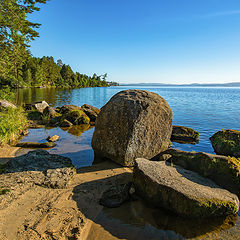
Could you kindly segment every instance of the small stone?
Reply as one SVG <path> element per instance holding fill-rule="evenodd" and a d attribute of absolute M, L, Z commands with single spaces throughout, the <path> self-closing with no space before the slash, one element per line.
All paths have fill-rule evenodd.
<path fill-rule="evenodd" d="M 52 137 L 50 136 L 47 137 L 49 138 L 45 139 L 49 142 L 54 142 L 58 141 L 60 137 L 58 135 L 53 135 Z"/>

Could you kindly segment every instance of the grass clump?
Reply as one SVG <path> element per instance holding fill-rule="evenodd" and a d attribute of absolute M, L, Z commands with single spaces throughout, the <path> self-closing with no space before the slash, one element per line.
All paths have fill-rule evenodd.
<path fill-rule="evenodd" d="M 5 189 L 1 187 L 0 188 L 0 195 L 6 194 L 6 193 L 11 191 L 9 189 Z"/>
<path fill-rule="evenodd" d="M 22 131 L 26 128 L 27 124 L 27 118 L 22 108 L 18 107 L 20 108 L 12 109 L 14 108 L 9 108 L 0 112 L 0 144 L 5 143 L 9 143 L 17 139 Z"/>

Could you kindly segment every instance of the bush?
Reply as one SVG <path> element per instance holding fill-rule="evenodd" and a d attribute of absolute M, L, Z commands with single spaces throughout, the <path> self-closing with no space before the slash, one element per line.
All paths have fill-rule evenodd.
<path fill-rule="evenodd" d="M 22 108 L 17 108 L 15 109 L 11 108 L 7 108 L 9 109 L 0 112 L 0 144 L 3 143 L 8 143 L 17 139 L 22 131 L 26 128 L 27 124 L 27 120 L 26 115 L 23 110 Z"/>

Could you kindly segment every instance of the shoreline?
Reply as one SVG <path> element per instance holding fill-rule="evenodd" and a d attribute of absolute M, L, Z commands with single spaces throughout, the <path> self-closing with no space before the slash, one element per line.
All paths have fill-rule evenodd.
<path fill-rule="evenodd" d="M 103 206 L 99 205 L 99 200 L 103 192 L 110 187 L 115 185 L 116 181 L 125 183 L 131 179 L 131 170 L 120 166 L 111 162 L 102 162 L 102 163 L 83 168 L 77 170 L 77 174 L 70 180 L 66 189 L 53 189 L 25 183 L 12 178 L 14 174 L 6 174 L 8 177 L 10 192 L 5 195 L 0 196 L 0 239 L 6 240 L 23 239 L 41 239 L 48 236 L 55 236 L 57 240 L 67 236 L 76 238 L 73 239 L 86 239 L 93 226 L 96 227 L 94 221 L 102 210 Z M 9 160 L 18 152 L 19 148 L 7 148 L 6 146 L 0 148 L 0 155 Z M 8 184 L 4 178 L 5 173 L 0 176 L 0 184 L 4 183 Z"/>

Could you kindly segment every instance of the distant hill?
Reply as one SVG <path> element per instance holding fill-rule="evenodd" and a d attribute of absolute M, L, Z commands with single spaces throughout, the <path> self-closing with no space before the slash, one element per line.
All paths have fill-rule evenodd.
<path fill-rule="evenodd" d="M 197 83 L 189 84 L 173 84 L 155 83 L 143 83 L 125 84 L 121 84 L 120 82 L 120 86 L 158 86 L 175 87 L 173 86 L 180 87 L 240 87 L 240 82 L 231 82 L 233 83 L 216 84 L 201 84 Z"/>

